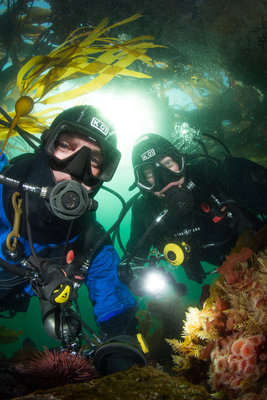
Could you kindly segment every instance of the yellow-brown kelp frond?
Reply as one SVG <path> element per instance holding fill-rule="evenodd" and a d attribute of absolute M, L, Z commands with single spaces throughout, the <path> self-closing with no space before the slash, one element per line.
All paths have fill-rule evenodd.
<path fill-rule="evenodd" d="M 141 17 L 140 12 L 124 20 L 109 26 L 107 18 L 102 21 L 93 29 L 89 27 L 83 27 L 76 30 L 70 34 L 67 40 L 53 50 L 47 55 L 38 55 L 29 60 L 19 71 L 17 77 L 17 85 L 21 96 L 23 100 L 31 99 L 35 103 L 40 102 L 44 104 L 56 103 L 74 98 L 101 88 L 109 82 L 116 76 L 126 76 L 138 78 L 151 78 L 147 74 L 127 69 L 134 61 L 139 60 L 147 64 L 152 66 L 152 59 L 146 55 L 147 50 L 156 47 L 163 47 L 154 44 L 150 41 L 152 36 L 142 36 L 126 41 L 116 38 L 111 38 L 104 36 L 106 32 L 116 27 L 133 21 Z M 86 76 L 90 77 L 88 82 L 66 92 L 56 94 L 46 97 L 49 92 L 58 87 L 64 82 L 75 79 L 80 78 Z M 3 151 L 9 137 L 12 135 L 13 129 L 21 116 L 25 115 L 24 108 L 21 113 L 21 108 L 18 104 L 20 98 L 16 104 L 18 110 L 10 127 L 2 150 Z"/>
<path fill-rule="evenodd" d="M 3 344 L 8 344 L 16 342 L 18 339 L 19 341 L 19 337 L 22 333 L 22 331 L 16 331 L 3 326 L 0 326 L 0 343 Z"/>
<path fill-rule="evenodd" d="M 21 116 L 19 120 L 19 126 L 20 130 L 29 132 L 32 134 L 40 134 L 50 126 L 48 120 L 53 120 L 57 115 L 62 110 L 57 107 L 51 108 L 36 112 L 29 115 Z M 5 140 L 7 135 L 7 131 L 10 129 L 9 127 L 15 117 L 16 113 L 11 111 L 10 113 L 3 115 L 0 119 L 0 141 Z M 11 136 L 17 136 L 18 132 L 14 126 Z"/>
<path fill-rule="evenodd" d="M 0 154 L 0 157 L 14 128 L 18 121 L 19 121 L 20 117 L 28 115 L 32 110 L 34 106 L 34 104 L 32 98 L 28 96 L 21 96 L 17 102 L 16 101 L 15 110 L 15 115 L 9 128 L 8 134 L 2 147 Z"/>
<path fill-rule="evenodd" d="M 141 14 L 136 14 L 131 17 L 107 27 L 108 20 L 104 19 L 97 27 L 93 29 L 84 27 L 76 30 L 70 34 L 66 41 L 52 51 L 46 56 L 35 56 L 24 65 L 19 72 L 17 78 L 17 84 L 20 91 L 21 95 L 30 95 L 35 101 L 39 101 L 44 104 L 53 103 L 72 98 L 101 88 L 116 76 L 122 75 L 140 78 L 149 78 L 149 76 L 126 68 L 138 59 L 152 66 L 152 59 L 144 53 L 149 49 L 158 46 L 149 41 L 153 38 L 150 36 L 141 36 L 128 41 L 123 41 L 117 38 L 108 38 L 103 36 L 107 31 L 119 26 L 135 20 L 141 17 Z M 56 88 L 63 82 L 73 79 L 79 78 L 86 75 L 95 77 L 83 85 L 66 93 L 57 95 L 53 95 L 45 99 L 43 99 L 51 90 Z"/>

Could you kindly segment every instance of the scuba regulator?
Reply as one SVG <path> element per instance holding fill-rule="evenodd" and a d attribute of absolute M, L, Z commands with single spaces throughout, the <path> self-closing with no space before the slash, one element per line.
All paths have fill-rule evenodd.
<path fill-rule="evenodd" d="M 91 198 L 85 188 L 79 183 L 73 180 L 69 181 L 67 180 L 57 183 L 53 188 L 49 187 L 40 187 L 21 182 L 17 180 L 10 178 L 0 174 L 0 183 L 2 183 L 17 189 L 35 194 L 46 200 L 48 206 L 55 215 L 60 218 L 66 220 L 72 220 L 78 218 L 87 210 L 96 211 L 98 205 L 97 201 Z"/>

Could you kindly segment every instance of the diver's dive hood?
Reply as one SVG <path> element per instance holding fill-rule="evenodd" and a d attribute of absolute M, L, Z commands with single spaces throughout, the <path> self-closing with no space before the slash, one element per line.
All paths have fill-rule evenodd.
<path fill-rule="evenodd" d="M 75 178 L 88 185 L 90 184 L 94 185 L 103 183 L 103 181 L 110 181 L 116 170 L 120 160 L 121 155 L 117 148 L 117 138 L 113 127 L 109 121 L 101 115 L 101 114 L 94 106 L 83 105 L 70 108 L 64 111 L 55 118 L 49 129 L 43 133 L 42 137 L 47 155 L 49 156 L 51 167 L 57 170 L 70 173 Z M 60 134 L 69 132 L 79 134 L 99 145 L 103 154 L 103 164 L 102 169 L 96 180 L 92 175 L 90 165 L 91 157 L 91 151 L 85 147 L 81 149 L 73 155 L 63 160 L 59 160 L 54 156 L 54 152 L 57 140 Z"/>

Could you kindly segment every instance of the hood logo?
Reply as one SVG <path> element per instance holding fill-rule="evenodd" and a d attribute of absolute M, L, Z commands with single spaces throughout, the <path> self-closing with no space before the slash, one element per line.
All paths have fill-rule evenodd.
<path fill-rule="evenodd" d="M 97 129 L 105 136 L 107 136 L 109 132 L 109 127 L 104 123 L 100 120 L 94 117 L 91 122 L 91 126 Z"/>
<path fill-rule="evenodd" d="M 142 160 L 145 161 L 154 156 L 155 154 L 156 156 L 156 153 L 154 149 L 151 149 L 147 151 L 141 155 Z"/>

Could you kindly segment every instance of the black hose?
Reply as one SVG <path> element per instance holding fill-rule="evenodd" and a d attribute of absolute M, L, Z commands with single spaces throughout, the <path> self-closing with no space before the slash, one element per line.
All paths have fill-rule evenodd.
<path fill-rule="evenodd" d="M 145 232 L 139 240 L 137 244 L 133 250 L 130 254 L 126 259 L 125 262 L 128 263 L 135 257 L 135 255 L 144 242 L 150 234 L 155 227 L 165 216 L 168 212 L 168 210 L 166 209 L 161 212 L 159 216 L 156 217 L 146 230 Z"/>
<path fill-rule="evenodd" d="M 203 133 L 203 136 L 213 139 L 213 140 L 218 142 L 225 150 L 230 157 L 232 157 L 232 156 L 229 149 L 228 148 L 221 140 L 216 137 L 213 137 L 215 136 L 209 134 Z"/>
<path fill-rule="evenodd" d="M 118 218 L 108 231 L 106 231 L 102 238 L 97 241 L 90 253 L 90 256 L 85 260 L 84 265 L 89 266 L 92 259 L 92 258 L 97 250 L 101 247 L 107 238 L 118 226 L 128 211 L 129 207 L 126 205 L 130 203 L 130 204 L 142 193 L 137 193 L 127 202 L 120 213 L 119 217 Z"/>
<path fill-rule="evenodd" d="M 0 259 L 0 267 L 6 270 L 7 271 L 19 276 L 21 276 L 25 278 L 27 278 L 27 271 L 23 268 L 22 267 L 20 263 L 16 264 L 11 264 L 7 262 L 1 258 Z"/>
<path fill-rule="evenodd" d="M 121 237 L 120 234 L 120 223 L 115 230 L 114 230 L 112 238 L 112 242 L 114 243 L 116 238 L 120 247 L 124 254 L 125 252 L 126 254 L 126 250 L 122 243 Z M 137 199 L 141 194 L 141 192 L 138 192 L 127 201 L 126 206 L 125 204 L 123 219 L 127 213 Z"/>
<path fill-rule="evenodd" d="M 105 186 L 102 186 L 102 190 L 103 189 L 111 193 L 118 198 L 121 202 L 123 207 L 127 204 L 126 203 L 122 196 L 117 193 L 117 192 L 112 189 L 109 188 Z"/>

